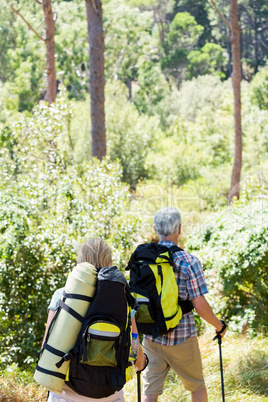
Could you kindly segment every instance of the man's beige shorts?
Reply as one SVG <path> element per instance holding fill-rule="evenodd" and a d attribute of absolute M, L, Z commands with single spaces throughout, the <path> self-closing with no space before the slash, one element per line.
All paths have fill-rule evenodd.
<path fill-rule="evenodd" d="M 164 346 L 144 339 L 143 343 L 144 347 L 144 351 L 148 356 L 149 360 L 149 364 L 143 375 L 143 395 L 160 395 L 163 391 L 164 383 L 169 370 L 171 368 L 178 374 L 186 390 L 193 392 L 201 388 L 205 385 L 203 375 L 201 357 L 197 337 L 190 337 L 181 344 L 173 346 Z"/>

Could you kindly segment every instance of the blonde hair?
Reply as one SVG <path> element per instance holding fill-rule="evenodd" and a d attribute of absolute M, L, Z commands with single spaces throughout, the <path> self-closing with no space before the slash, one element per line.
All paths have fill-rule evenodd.
<path fill-rule="evenodd" d="M 95 238 L 93 239 L 86 239 L 79 250 L 77 259 L 77 263 L 87 262 L 93 265 L 97 268 L 106 267 L 112 265 L 112 253 L 110 248 L 107 243 L 103 240 L 99 238 Z"/>

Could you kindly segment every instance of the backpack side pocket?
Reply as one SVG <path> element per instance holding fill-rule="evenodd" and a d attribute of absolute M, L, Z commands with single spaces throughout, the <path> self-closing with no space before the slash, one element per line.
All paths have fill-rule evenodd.
<path fill-rule="evenodd" d="M 156 322 L 155 321 L 152 317 L 151 313 L 150 312 L 150 299 L 142 295 L 135 293 L 133 293 L 133 295 L 136 299 L 139 305 L 139 309 L 137 311 L 135 315 L 136 322 L 140 323 L 144 323 L 148 324 Z"/>
<path fill-rule="evenodd" d="M 87 330 L 86 341 L 86 354 L 87 360 L 83 359 L 83 363 L 93 366 L 102 366 L 115 367 L 117 366 L 116 351 L 116 343 L 118 342 L 120 334 L 120 328 L 116 325 L 109 322 L 101 321 L 97 321 L 91 324 L 90 324 Z"/>

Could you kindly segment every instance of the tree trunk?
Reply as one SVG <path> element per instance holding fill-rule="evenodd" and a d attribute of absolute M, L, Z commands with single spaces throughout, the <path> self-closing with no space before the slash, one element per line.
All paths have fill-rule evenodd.
<path fill-rule="evenodd" d="M 45 20 L 46 30 L 46 37 L 45 41 L 46 45 L 46 71 L 47 87 L 45 99 L 49 104 L 55 102 L 57 89 L 56 82 L 55 55 L 55 44 L 54 40 L 55 30 L 55 22 L 53 16 L 51 5 L 51 0 L 43 0 L 42 3 Z"/>
<path fill-rule="evenodd" d="M 242 62 L 241 64 L 241 59 L 243 56 L 243 33 L 241 29 L 240 31 L 240 61 L 241 75 L 241 79 L 245 79 L 246 78 L 244 74 L 243 67 Z"/>
<path fill-rule="evenodd" d="M 231 37 L 232 59 L 233 67 L 232 78 L 232 82 L 234 98 L 234 112 L 235 134 L 235 149 L 233 170 L 232 175 L 230 192 L 229 190 L 228 204 L 231 204 L 233 197 L 239 198 L 240 180 L 241 176 L 242 162 L 242 136 L 241 113 L 241 69 L 240 46 L 240 33 L 238 15 L 238 9 L 237 0 L 230 0 L 230 13 Z"/>
<path fill-rule="evenodd" d="M 256 17 L 255 16 L 254 22 L 255 24 L 254 29 L 254 50 L 255 60 L 254 75 L 257 74 L 258 70 L 259 61 L 258 48 L 258 25 Z"/>
<path fill-rule="evenodd" d="M 132 82 L 130 78 L 128 77 L 127 76 L 126 83 L 126 87 L 127 85 L 129 96 L 128 94 L 128 99 L 131 103 L 132 99 Z"/>
<path fill-rule="evenodd" d="M 232 57 L 231 44 L 229 40 L 227 42 L 228 61 L 228 78 L 231 77 L 232 73 Z M 229 26 L 227 25 L 225 25 L 225 32 L 227 38 L 229 35 Z"/>
<path fill-rule="evenodd" d="M 106 140 L 105 117 L 105 111 L 104 107 L 105 101 L 104 88 L 105 84 L 104 67 L 104 38 L 102 14 L 102 5 L 101 0 L 85 0 L 86 2 L 87 23 L 88 27 L 89 53 L 89 70 L 90 74 L 89 85 L 91 104 L 91 135 L 92 139 L 91 148 L 91 153 L 93 157 L 96 157 L 101 160 L 106 154 Z"/>

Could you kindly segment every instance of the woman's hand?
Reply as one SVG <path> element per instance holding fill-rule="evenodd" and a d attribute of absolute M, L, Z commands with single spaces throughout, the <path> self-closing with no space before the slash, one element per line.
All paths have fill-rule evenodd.
<path fill-rule="evenodd" d="M 139 345 L 139 350 L 137 358 L 135 364 L 135 369 L 136 371 L 140 371 L 144 369 L 147 361 L 146 356 L 143 352 L 141 345 Z"/>

